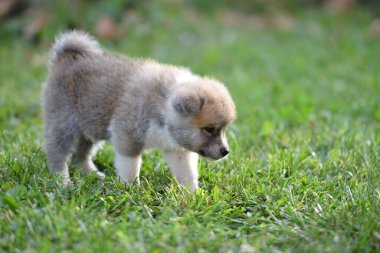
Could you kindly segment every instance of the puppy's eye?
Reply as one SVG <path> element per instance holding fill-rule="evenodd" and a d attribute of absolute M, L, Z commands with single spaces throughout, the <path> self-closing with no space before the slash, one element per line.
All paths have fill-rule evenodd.
<path fill-rule="evenodd" d="M 216 128 L 210 127 L 206 127 L 201 129 L 203 130 L 203 131 L 210 135 L 211 135 L 215 134 L 216 130 Z"/>

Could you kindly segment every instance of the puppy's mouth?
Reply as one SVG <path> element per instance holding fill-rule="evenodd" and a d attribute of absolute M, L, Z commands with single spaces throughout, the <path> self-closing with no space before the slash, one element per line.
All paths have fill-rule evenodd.
<path fill-rule="evenodd" d="M 198 154 L 202 156 L 206 156 L 206 152 L 204 150 L 200 150 L 199 149 Z"/>
<path fill-rule="evenodd" d="M 206 151 L 201 149 L 201 151 L 200 149 L 197 153 L 203 157 L 204 157 L 211 160 L 215 161 L 220 159 L 221 158 L 223 157 L 215 157 L 210 154 Z"/>

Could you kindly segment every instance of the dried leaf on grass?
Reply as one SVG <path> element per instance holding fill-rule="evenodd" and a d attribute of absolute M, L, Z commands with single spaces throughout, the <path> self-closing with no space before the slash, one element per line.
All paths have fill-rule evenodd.
<path fill-rule="evenodd" d="M 0 0 L 0 17 L 7 16 L 9 14 L 21 4 L 21 1 L 19 0 Z"/>
<path fill-rule="evenodd" d="M 354 0 L 326 0 L 325 5 L 325 6 L 328 10 L 335 11 L 343 11 L 351 9 L 354 5 L 356 1 Z"/>
<path fill-rule="evenodd" d="M 112 19 L 108 16 L 104 16 L 99 19 L 99 20 L 96 26 L 95 31 L 96 36 L 102 39 L 111 40 L 115 40 L 119 38 L 125 34 L 122 31 Z"/>
<path fill-rule="evenodd" d="M 264 28 L 273 27 L 281 30 L 288 31 L 292 30 L 294 26 L 294 19 L 289 15 L 282 13 L 277 12 L 265 14 L 255 15 L 248 15 L 240 12 L 225 8 L 218 10 L 218 17 L 219 21 L 223 24 L 239 27 L 240 26 L 251 26 L 257 28 Z"/>
<path fill-rule="evenodd" d="M 31 9 L 30 12 L 32 16 L 31 20 L 27 25 L 24 30 L 24 36 L 28 38 L 33 38 L 47 25 L 49 20 L 49 16 L 45 9 Z"/>
<path fill-rule="evenodd" d="M 374 19 L 371 23 L 368 28 L 369 35 L 372 37 L 380 37 L 380 18 L 375 18 L 377 19 Z"/>

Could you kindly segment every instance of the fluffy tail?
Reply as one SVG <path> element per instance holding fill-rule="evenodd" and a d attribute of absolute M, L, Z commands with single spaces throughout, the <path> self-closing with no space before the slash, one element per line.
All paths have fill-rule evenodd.
<path fill-rule="evenodd" d="M 53 46 L 50 52 L 50 62 L 52 65 L 57 62 L 62 58 L 69 55 L 72 57 L 77 55 L 81 56 L 82 55 L 97 53 L 101 53 L 102 51 L 97 41 L 93 37 L 86 33 L 81 31 L 74 31 L 67 32 L 62 34 L 57 37 Z"/>

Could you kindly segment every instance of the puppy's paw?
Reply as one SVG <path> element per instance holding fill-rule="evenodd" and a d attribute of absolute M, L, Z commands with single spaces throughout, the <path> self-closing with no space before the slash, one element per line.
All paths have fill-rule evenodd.
<path fill-rule="evenodd" d="M 103 180 L 105 178 L 105 174 L 102 172 L 95 170 L 97 171 L 88 172 L 84 175 L 91 176 L 93 176 L 99 178 L 101 180 Z"/>
<path fill-rule="evenodd" d="M 80 170 L 82 175 L 88 175 L 95 172 L 99 172 L 97 168 L 93 162 L 91 161 L 82 161 L 84 162 L 80 162 L 73 165 Z M 100 172 L 103 176 L 104 178 L 104 174 Z"/>
<path fill-rule="evenodd" d="M 195 194 L 195 192 L 199 189 L 200 189 L 198 185 L 193 185 L 189 188 L 188 188 L 191 194 Z"/>
<path fill-rule="evenodd" d="M 74 186 L 73 182 L 68 178 L 63 178 L 62 181 L 62 186 L 65 187 L 69 188 Z"/>
<path fill-rule="evenodd" d="M 188 192 L 192 194 L 196 194 L 195 193 L 199 188 L 200 190 L 198 183 L 199 182 L 188 182 L 186 183 L 179 183 L 179 185 L 186 189 L 187 189 Z"/>
<path fill-rule="evenodd" d="M 99 178 L 99 179 L 103 180 L 105 178 L 105 174 L 103 172 L 97 171 L 96 172 L 96 173 Z"/>

